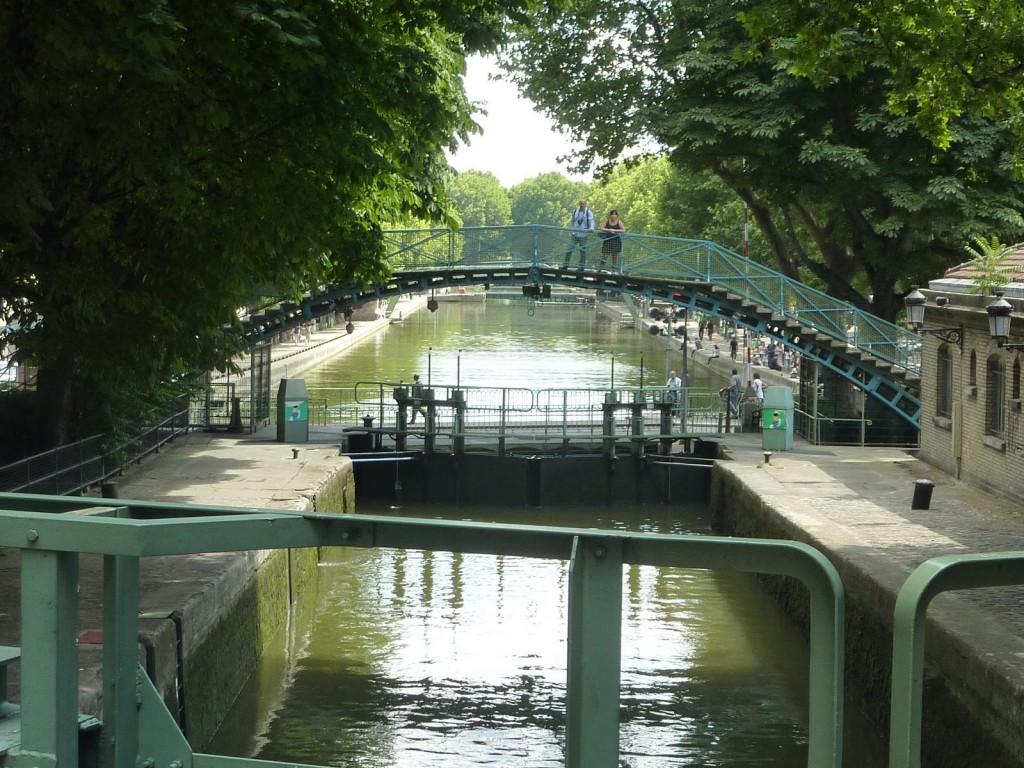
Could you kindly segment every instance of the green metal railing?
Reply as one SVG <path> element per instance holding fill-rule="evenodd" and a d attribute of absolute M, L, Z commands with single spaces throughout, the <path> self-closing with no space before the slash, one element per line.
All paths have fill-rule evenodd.
<path fill-rule="evenodd" d="M 418 404 L 430 417 L 411 424 L 408 417 L 417 404 L 396 400 L 396 392 L 412 397 L 408 382 L 359 382 L 352 388 L 310 387 L 310 422 L 320 425 L 358 425 L 364 417 L 372 417 L 376 434 L 386 433 L 390 438 L 404 436 L 431 437 L 431 450 L 460 445 L 460 452 L 489 451 L 497 440 L 529 441 L 536 445 L 599 440 L 611 437 L 628 443 L 646 439 L 672 440 L 704 435 L 720 435 L 732 429 L 736 421 L 727 417 L 726 401 L 713 391 L 688 387 L 673 398 L 664 386 L 579 389 L 541 389 L 432 385 Z"/>
<path fill-rule="evenodd" d="M 953 590 L 1024 584 L 1024 552 L 1002 552 L 996 553 L 940 556 L 927 561 L 915 569 L 899 592 L 895 609 L 891 691 L 890 768 L 920 768 L 924 657 L 925 653 L 925 620 L 929 604 L 940 593 Z"/>
<path fill-rule="evenodd" d="M 567 560 L 569 571 L 565 763 L 570 768 L 619 768 L 620 643 L 623 569 L 626 564 L 708 569 L 784 575 L 799 579 L 808 588 L 810 613 L 808 768 L 840 768 L 842 752 L 844 593 L 836 570 L 818 550 L 796 542 L 687 535 L 667 535 L 346 515 L 302 514 L 278 511 L 118 501 L 111 506 L 96 506 L 97 499 L 0 494 L 0 545 L 21 549 L 23 605 L 21 632 L 21 700 L 17 743 L 6 748 L 5 767 L 100 765 L 104 768 L 136 768 L 140 765 L 205 768 L 280 764 L 194 753 L 138 663 L 139 560 L 146 557 L 246 550 L 313 547 L 384 547 Z M 79 754 L 77 626 L 80 554 L 103 555 L 103 713 L 99 756 Z"/>
<path fill-rule="evenodd" d="M 623 234 L 622 252 L 616 264 L 605 265 L 628 276 L 674 282 L 698 281 L 718 286 L 781 318 L 790 318 L 808 328 L 915 374 L 920 374 L 920 336 L 709 241 L 643 235 Z M 389 265 L 396 271 L 505 266 L 563 265 L 571 232 L 567 229 L 532 225 L 528 226 L 463 228 L 455 232 L 445 229 L 415 230 L 389 230 L 384 233 Z M 590 238 L 588 266 L 601 267 L 600 238 Z"/>

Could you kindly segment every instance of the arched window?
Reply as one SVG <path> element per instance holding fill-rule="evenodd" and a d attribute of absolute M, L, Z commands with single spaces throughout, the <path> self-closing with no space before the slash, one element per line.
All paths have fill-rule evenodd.
<path fill-rule="evenodd" d="M 1002 436 L 1004 429 L 1005 403 L 1005 374 L 1000 356 L 992 355 L 987 362 L 986 403 L 986 434 Z"/>
<path fill-rule="evenodd" d="M 952 418 L 953 368 L 949 344 L 941 344 L 938 349 L 937 362 L 936 393 L 936 415 L 947 418 Z"/>

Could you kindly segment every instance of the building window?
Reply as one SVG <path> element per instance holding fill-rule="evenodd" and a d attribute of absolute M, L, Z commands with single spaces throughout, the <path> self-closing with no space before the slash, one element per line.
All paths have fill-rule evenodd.
<path fill-rule="evenodd" d="M 977 387 L 977 361 L 976 352 L 972 349 L 970 356 L 968 374 L 968 385 L 972 387 Z"/>
<path fill-rule="evenodd" d="M 943 344 L 938 348 L 937 367 L 936 415 L 943 417 L 950 418 L 952 414 L 952 395 L 953 381 L 952 360 L 949 345 Z"/>
<path fill-rule="evenodd" d="M 1011 393 L 1011 398 L 1015 401 L 1019 402 L 1021 398 L 1021 365 L 1018 357 L 1014 361 L 1012 376 Z"/>
<path fill-rule="evenodd" d="M 988 359 L 987 368 L 986 413 L 986 434 L 1002 436 L 1004 429 L 1005 409 L 1004 405 L 1005 393 L 1005 373 L 999 355 L 994 355 Z"/>

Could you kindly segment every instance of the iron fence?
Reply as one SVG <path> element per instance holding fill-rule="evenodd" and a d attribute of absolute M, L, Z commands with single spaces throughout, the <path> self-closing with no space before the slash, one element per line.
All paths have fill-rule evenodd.
<path fill-rule="evenodd" d="M 0 467 L 0 491 L 56 495 L 75 495 L 100 484 L 122 472 L 123 468 L 137 461 L 188 430 L 188 409 L 184 401 L 137 434 L 111 447 L 108 436 L 98 435 L 74 442 Z"/>

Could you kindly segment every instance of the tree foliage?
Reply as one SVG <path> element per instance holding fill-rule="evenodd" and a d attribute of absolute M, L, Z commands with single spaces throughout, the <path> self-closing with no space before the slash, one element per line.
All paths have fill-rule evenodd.
<path fill-rule="evenodd" d="M 471 170 L 456 174 L 448 186 L 450 195 L 462 221 L 462 225 L 467 227 L 504 226 L 512 223 L 510 194 L 501 186 L 499 179 L 492 173 Z"/>
<path fill-rule="evenodd" d="M 1004 116 L 966 110 L 948 121 L 949 142 L 941 148 L 910 114 L 894 114 L 889 97 L 898 80 L 881 58 L 821 80 L 805 77 L 775 52 L 789 39 L 762 23 L 755 39 L 742 21 L 755 13 L 793 11 L 787 0 L 702 3 L 691 0 L 597 4 L 571 1 L 524 30 L 503 60 L 525 93 L 586 146 L 580 162 L 619 155 L 651 138 L 669 151 L 673 164 L 692 171 L 714 173 L 745 203 L 783 273 L 798 279 L 810 276 L 831 294 L 889 318 L 897 316 L 905 289 L 955 263 L 969 238 L 994 235 L 1011 238 L 1024 229 L 1020 212 L 1023 188 L 1014 174 L 1014 142 Z"/>
<path fill-rule="evenodd" d="M 960 117 L 973 114 L 1007 121 L 1018 140 L 1013 162 L 1020 168 L 1024 161 L 1019 147 L 1024 135 L 1024 82 L 1024 6 L 1002 0 L 921 0 L 899 3 L 871 0 L 854 3 L 838 0 L 815 3 L 813 9 L 800 0 L 783 0 L 758 5 L 740 15 L 754 40 L 762 43 L 787 69 L 824 87 L 835 79 L 851 78 L 873 67 L 885 70 L 893 85 L 887 92 L 886 107 L 895 115 L 910 115 L 919 129 L 940 147 L 946 148 L 956 139 L 953 124 Z"/>
<path fill-rule="evenodd" d="M 523 2 L 411 0 L 402 4 L 280 0 L 171 4 L 158 0 L 64 2 L 12 0 L 0 6 L 0 257 L 0 310 L 7 325 L 1 342 L 39 366 L 40 411 L 48 420 L 35 433 L 50 445 L 69 437 L 75 413 L 114 412 L 124 390 L 155 393 L 159 381 L 198 367 L 223 366 L 233 352 L 238 308 L 252 303 L 254 294 L 294 295 L 311 284 L 377 276 L 387 271 L 379 244 L 380 223 L 412 215 L 453 222 L 444 184 L 448 171 L 443 151 L 474 128 L 461 80 L 466 52 L 492 48 L 501 40 L 503 19 L 524 9 Z"/>
<path fill-rule="evenodd" d="M 527 225 L 531 224 L 558 227 L 564 227 L 568 225 L 571 214 L 581 196 L 586 196 L 589 185 L 585 183 L 571 180 L 562 174 L 552 171 L 527 179 L 516 185 L 510 190 L 512 219 L 516 225 Z"/>

